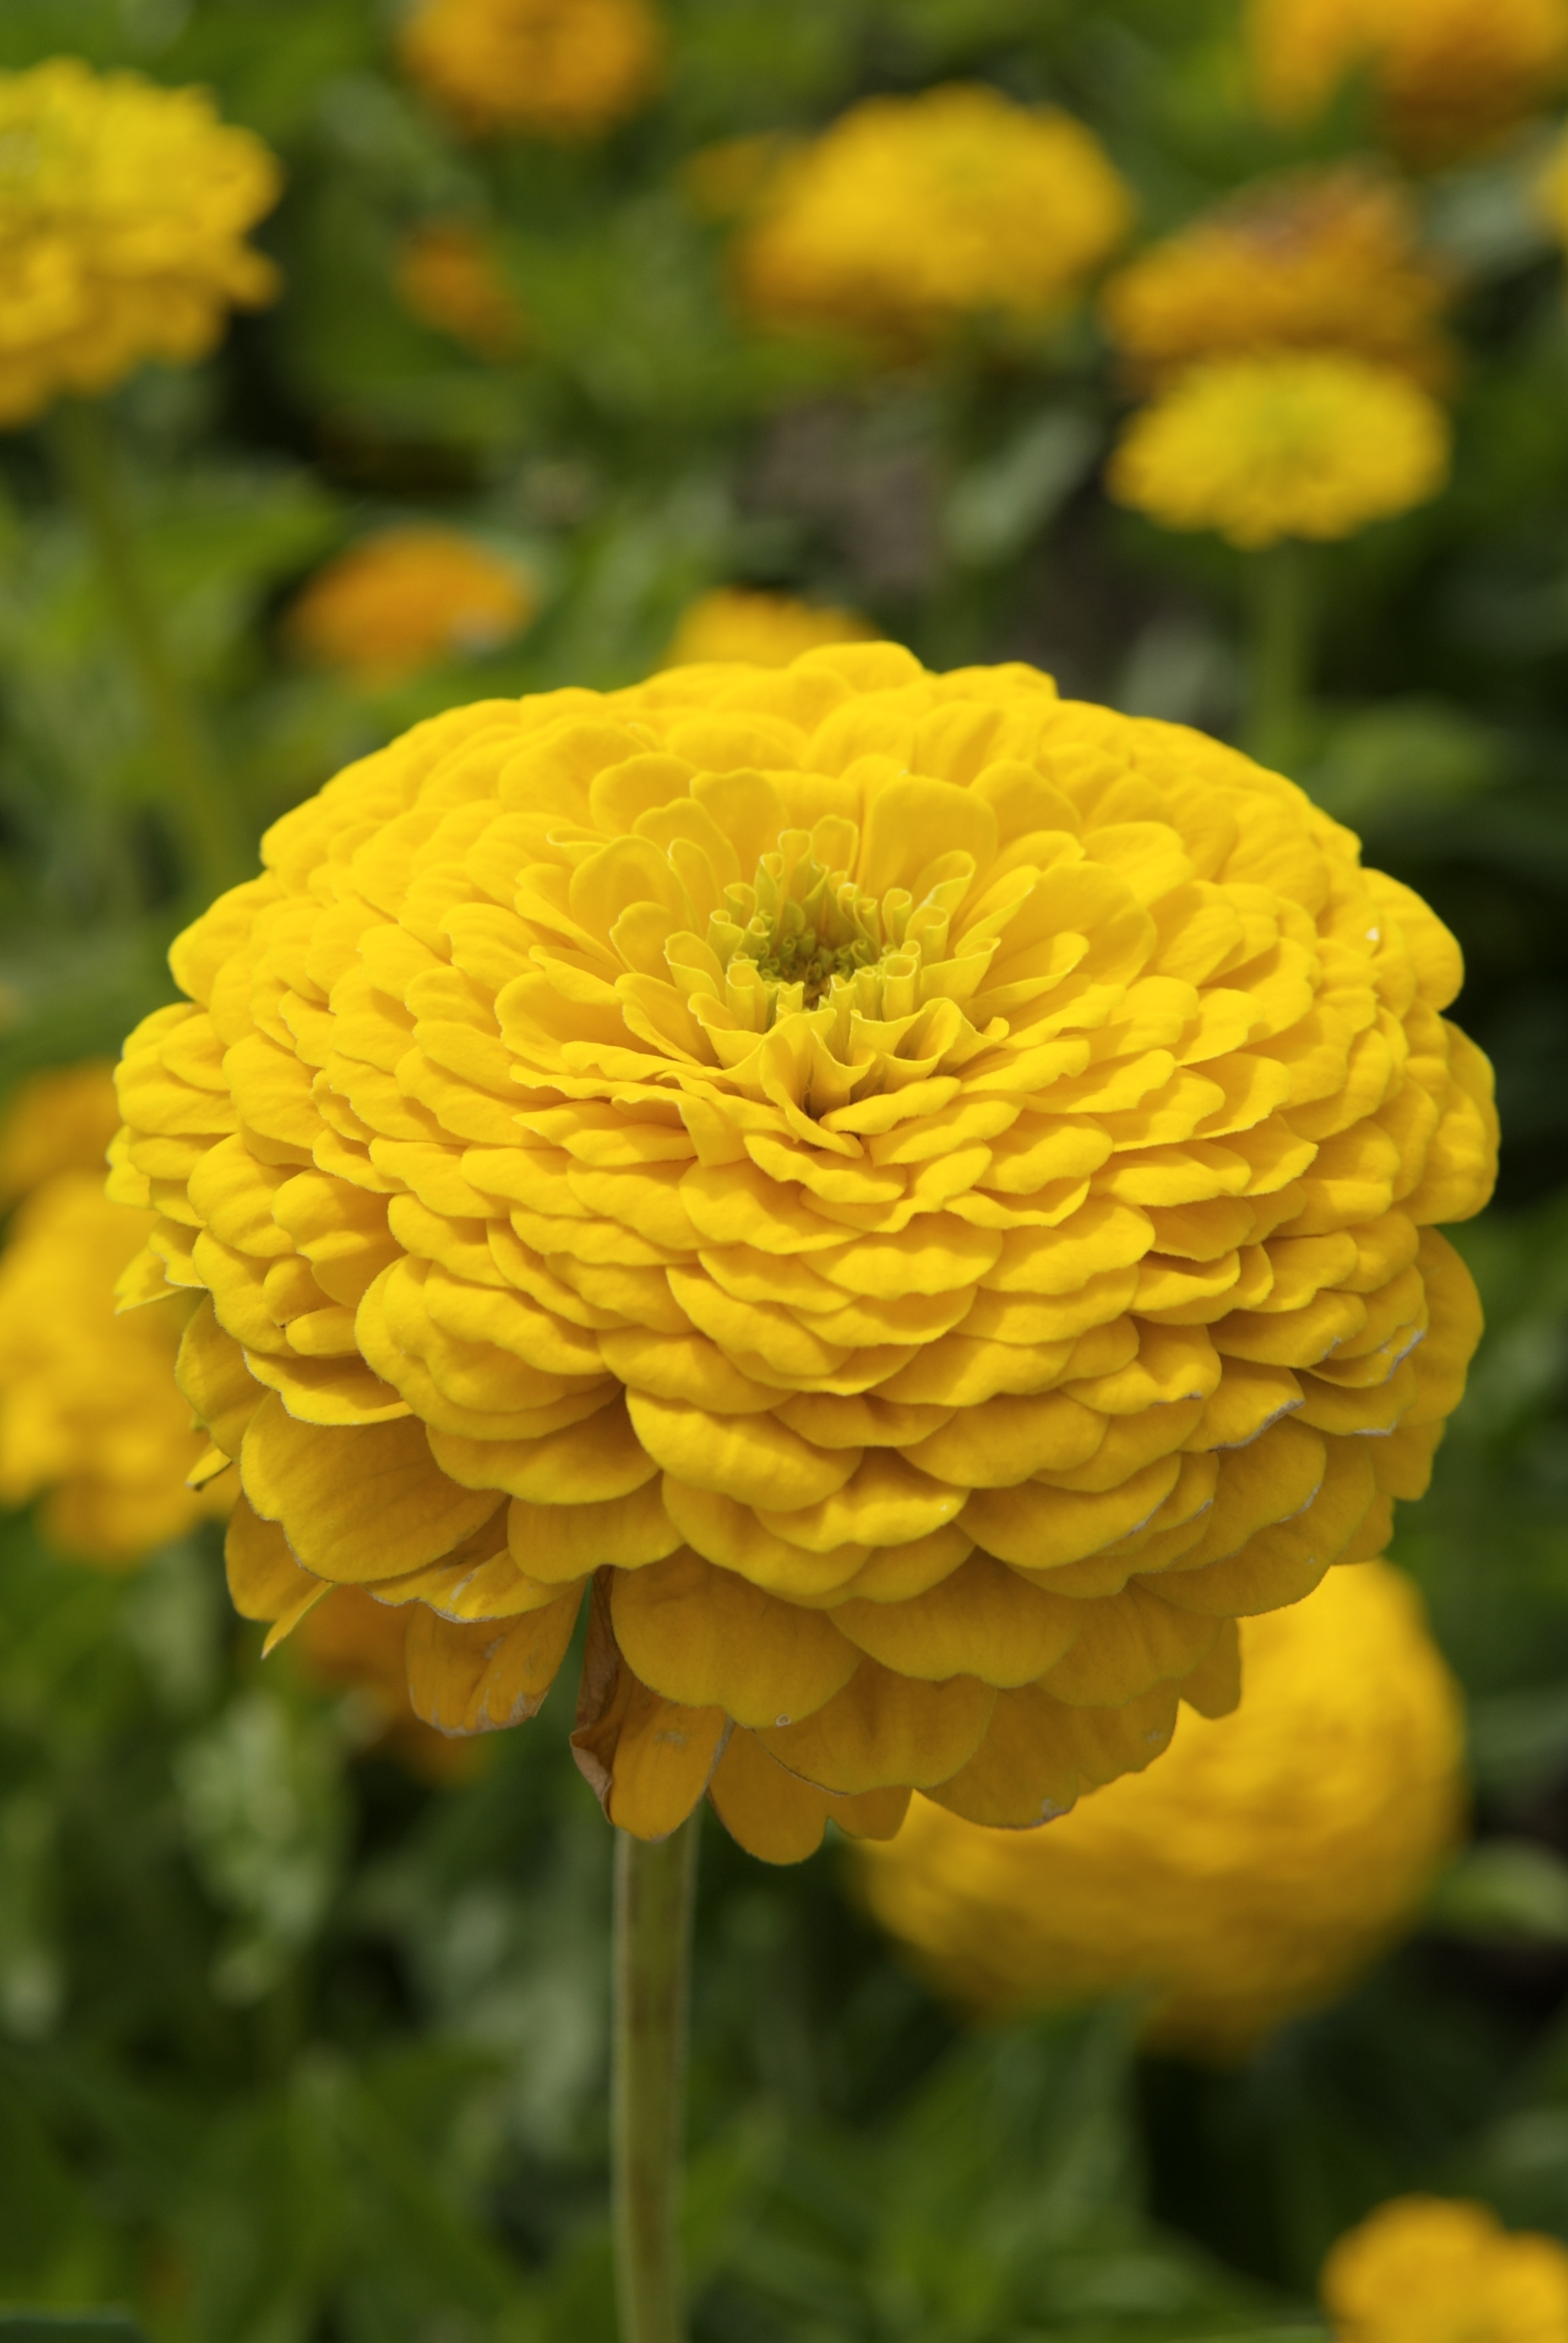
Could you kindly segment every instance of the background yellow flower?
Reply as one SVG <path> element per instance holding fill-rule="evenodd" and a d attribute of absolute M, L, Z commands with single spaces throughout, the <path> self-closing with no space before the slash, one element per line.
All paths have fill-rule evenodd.
<path fill-rule="evenodd" d="M 1401 1576 L 1379 1562 L 1335 1571 L 1302 1604 L 1242 1623 L 1242 1704 L 1223 1719 L 1185 1715 L 1160 1764 L 1095 1792 L 1067 1816 L 1034 1833 L 987 1832 L 920 1799 L 896 1841 L 867 1851 L 861 1877 L 874 1912 L 952 1994 L 980 2009 L 1011 2012 L 1144 1989 L 1151 1997 L 1147 2029 L 1156 2041 L 1221 2056 L 1242 2048 L 1282 2019 L 1327 2001 L 1412 1917 L 1461 1821 L 1462 1730 L 1457 1692 L 1424 1627 L 1418 1596 Z"/>
<path fill-rule="evenodd" d="M 589 138 L 604 133 L 644 105 L 658 81 L 665 50 L 662 25 L 645 0 L 420 0 L 400 39 L 403 68 L 461 128 L 475 136 L 522 133 L 562 140 Z"/>
<path fill-rule="evenodd" d="M 1273 348 L 1342 350 L 1398 367 L 1428 385 L 1443 380 L 1452 361 L 1440 322 L 1453 290 L 1452 270 L 1422 253 L 1414 208 L 1398 184 L 1357 166 L 1255 183 L 1183 229 L 1141 253 L 1109 281 L 1101 299 L 1107 329 L 1141 377 L 1166 376 L 1196 360 Z"/>
<path fill-rule="evenodd" d="M 501 359 L 515 352 L 524 336 L 523 310 L 481 231 L 464 221 L 433 221 L 413 229 L 402 242 L 397 263 L 397 290 L 406 308 L 419 320 L 465 344 L 486 358 Z"/>
<path fill-rule="evenodd" d="M 1441 1015 L 1461 978 L 1447 930 L 1290 784 L 1199 735 L 1060 701 L 1049 679 L 1021 666 L 935 676 L 882 643 L 813 650 L 784 670 L 685 667 L 617 694 L 570 691 L 452 711 L 353 768 L 268 833 L 265 875 L 226 897 L 174 947 L 186 1001 L 146 1020 L 126 1048 L 116 1192 L 165 1210 L 126 1297 L 206 1290 L 182 1348 L 181 1388 L 244 1477 L 228 1544 L 235 1600 L 280 1634 L 337 1583 L 410 1605 L 409 1677 L 419 1713 L 455 1733 L 515 1724 L 538 1707 L 595 1582 L 576 1750 L 614 1821 L 641 1837 L 675 1828 L 705 1791 L 744 1845 L 784 1861 L 817 1844 L 827 1815 L 884 1835 L 917 1785 L 973 1820 L 1026 1824 L 1159 1754 L 1182 1699 L 1215 1714 L 1236 1700 L 1236 1617 L 1299 1600 L 1340 1560 L 1382 1552 L 1395 1495 L 1420 1493 L 1480 1327 L 1468 1272 L 1432 1224 L 1476 1211 L 1491 1188 L 1495 1135 L 1486 1061 Z"/>
<path fill-rule="evenodd" d="M 322 665 L 344 669 L 368 684 L 396 681 L 446 660 L 472 657 L 498 648 L 526 629 L 538 605 L 534 587 L 521 568 L 454 530 L 409 526 L 386 531 L 337 557 L 312 578 L 291 605 L 286 622 L 288 636 L 300 653 Z"/>
<path fill-rule="evenodd" d="M 1106 475 L 1111 495 L 1171 529 L 1213 529 L 1241 548 L 1259 548 L 1285 538 L 1335 539 L 1410 508 L 1439 493 L 1448 476 L 1451 437 L 1447 417 L 1433 399 L 1400 372 L 1352 357 L 1305 353 L 1218 360 L 1192 367 L 1125 426 Z"/>
<path fill-rule="evenodd" d="M 767 324 L 848 328 L 898 339 L 926 339 L 967 316 L 995 312 L 1028 324 L 1058 313 L 1124 237 L 1132 217 L 1130 195 L 1092 134 L 1063 113 L 1020 107 L 993 88 L 950 85 L 911 97 L 863 100 L 810 144 L 782 156 L 759 196 L 757 216 L 735 246 L 736 282 L 747 310 Z"/>
<path fill-rule="evenodd" d="M 143 1251 L 153 1222 L 148 1212 L 110 1202 L 105 1193 L 106 1122 L 114 1117 L 114 1088 L 107 1068 L 92 1065 L 61 1071 L 25 1086 L 0 1131 L 0 1158 L 11 1196 L 25 1186 L 0 1252 L 0 1503 L 14 1506 L 43 1494 L 43 1526 L 51 1542 L 75 1556 L 102 1564 L 133 1564 L 203 1517 L 226 1513 L 233 1494 L 225 1488 L 193 1493 L 185 1481 L 206 1446 L 170 1375 L 191 1303 L 173 1296 L 129 1317 L 115 1315 L 116 1282 Z"/>
<path fill-rule="evenodd" d="M 1321 112 L 1351 75 L 1363 72 L 1372 81 L 1388 133 L 1399 148 L 1415 161 L 1439 161 L 1483 145 L 1539 109 L 1560 85 L 1568 62 L 1568 0 L 1250 0 L 1248 28 L 1257 88 L 1265 109 L 1285 121 L 1308 119 Z"/>
<path fill-rule="evenodd" d="M 1337 2243 L 1322 2272 L 1322 2294 L 1339 2343 L 1564 2343 L 1568 2336 L 1568 2250 L 1554 2237 L 1506 2232 L 1492 2212 L 1480 2204 L 1413 2196 L 1388 2202 Z"/>
<path fill-rule="evenodd" d="M 879 631 L 859 614 L 848 609 L 815 605 L 788 595 L 740 588 L 722 588 L 702 596 L 684 611 L 663 663 L 668 666 L 719 661 L 737 661 L 762 667 L 783 667 L 808 649 L 825 644 L 875 639 Z"/>
<path fill-rule="evenodd" d="M 205 92 L 159 89 L 131 73 L 97 75 L 75 58 L 56 58 L 23 73 L 0 75 L 0 425 L 26 421 L 64 393 L 101 393 L 148 358 L 189 364 L 215 347 L 228 310 L 272 299 L 278 283 L 272 263 L 244 243 L 246 234 L 276 202 L 281 178 L 269 150 L 252 133 L 223 125 Z"/>

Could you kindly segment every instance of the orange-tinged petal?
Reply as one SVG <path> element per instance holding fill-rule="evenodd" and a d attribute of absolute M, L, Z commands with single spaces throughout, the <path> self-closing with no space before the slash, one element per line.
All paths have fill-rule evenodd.
<path fill-rule="evenodd" d="M 1039 1678 L 1063 1658 L 1085 1625 L 1089 1605 L 1038 1590 L 988 1555 L 976 1554 L 925 1593 L 899 1603 L 851 1599 L 836 1606 L 831 1615 L 843 1634 L 863 1651 L 900 1674 L 940 1682 L 959 1669 L 995 1686 L 1016 1686 Z"/>

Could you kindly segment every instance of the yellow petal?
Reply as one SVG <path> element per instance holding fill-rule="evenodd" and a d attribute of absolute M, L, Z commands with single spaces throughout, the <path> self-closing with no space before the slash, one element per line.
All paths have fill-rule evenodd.
<path fill-rule="evenodd" d="M 720 1493 L 690 1486 L 667 1474 L 663 1482 L 664 1506 L 684 1540 L 706 1558 L 792 1602 L 828 1603 L 867 1561 L 869 1549 L 853 1544 L 817 1554 L 787 1543 L 762 1527 L 753 1509 Z"/>
<path fill-rule="evenodd" d="M 739 1725 L 776 1726 L 813 1713 L 840 1690 L 856 1670 L 859 1656 L 825 1612 L 780 1602 L 740 1576 L 711 1565 L 687 1547 L 646 1569 L 612 1574 L 611 1612 L 617 1641 L 630 1668 L 645 1684 L 683 1705 L 699 1708 L 717 1704 Z"/>
<path fill-rule="evenodd" d="M 842 1691 L 811 1716 L 789 1727 L 765 1730 L 758 1735 L 766 1749 L 791 1770 L 823 1788 L 856 1795 L 872 1790 L 925 1786 L 955 1773 L 980 1744 L 998 1695 L 971 1676 L 956 1675 L 945 1683 L 930 1684 L 901 1677 L 867 1657 Z"/>
<path fill-rule="evenodd" d="M 790 1511 L 758 1507 L 761 1526 L 789 1543 L 816 1553 L 826 1553 L 844 1544 L 859 1544 L 869 1548 L 911 1543 L 955 1522 L 966 1501 L 966 1489 L 929 1476 L 893 1450 L 874 1449 L 867 1453 L 845 1485 L 817 1503 Z"/>
<path fill-rule="evenodd" d="M 1179 1610 L 1135 1584 L 1111 1599 L 1079 1604 L 1082 1623 L 1069 1652 L 1045 1676 L 1046 1688 L 1057 1698 L 1075 1706 L 1120 1706 L 1164 1683 L 1187 1675 L 1209 1656 L 1219 1634 L 1219 1621 Z"/>
<path fill-rule="evenodd" d="M 278 1523 L 262 1520 L 242 1496 L 230 1517 L 225 1543 L 226 1573 L 232 1602 L 242 1617 L 273 1623 L 276 1634 L 269 1643 L 281 1638 L 328 1589 L 327 1583 L 300 1568 Z"/>
<path fill-rule="evenodd" d="M 642 1839 L 663 1839 L 684 1822 L 703 1796 L 731 1732 L 730 1721 L 719 1706 L 691 1708 L 666 1700 L 641 1684 L 622 1658 L 616 1644 L 602 1581 L 595 1583 L 573 1745 L 574 1758 L 614 1825 Z"/>
<path fill-rule="evenodd" d="M 962 1770 L 924 1795 L 970 1821 L 992 1827 L 1030 1828 L 1061 1815 L 1088 1790 L 1147 1765 L 1167 1747 L 1175 1725 L 1179 1697 L 1175 1687 L 1161 1684 L 1141 1699 L 1111 1710 L 1067 1706 L 1038 1685 L 1000 1694 L 990 1728 L 975 1755 Z"/>
<path fill-rule="evenodd" d="M 862 1460 L 859 1449 L 824 1451 L 814 1448 L 772 1415 L 722 1416 L 644 1393 L 628 1393 L 628 1408 L 637 1436 L 649 1457 L 672 1476 L 690 1486 L 726 1494 L 743 1503 L 788 1510 L 816 1504 L 848 1483 Z"/>
<path fill-rule="evenodd" d="M 228 1457 L 237 1457 L 247 1425 L 267 1394 L 248 1371 L 243 1350 L 217 1324 L 209 1295 L 189 1319 L 182 1338 L 176 1371 L 177 1383 L 195 1417 Z"/>
<path fill-rule="evenodd" d="M 1136 1530 L 1151 1518 L 1172 1490 L 1180 1473 L 1180 1461 L 1171 1455 L 1149 1465 L 1122 1486 L 1101 1494 L 1059 1491 L 1032 1481 L 1015 1489 L 977 1491 L 964 1510 L 963 1525 L 980 1545 L 1004 1561 L 1035 1570 L 1047 1570 L 1058 1564 L 1076 1562 Z"/>
<path fill-rule="evenodd" d="M 1063 1657 L 1077 1638 L 1090 1606 L 1036 1589 L 989 1556 L 978 1553 L 925 1593 L 900 1603 L 852 1599 L 835 1606 L 831 1617 L 853 1644 L 900 1674 L 938 1682 L 960 1671 L 998 1686 L 1016 1686 L 1036 1680 Z"/>
<path fill-rule="evenodd" d="M 418 1604 L 410 1610 L 407 1649 L 409 1698 L 417 1715 L 447 1735 L 472 1735 L 508 1728 L 537 1714 L 569 1646 L 580 1603 L 580 1589 L 573 1589 L 548 1607 L 534 1611 L 515 1623 L 454 1624 Z"/>
<path fill-rule="evenodd" d="M 497 1510 L 496 1493 L 465 1491 L 438 1471 L 422 1426 L 411 1421 L 350 1429 L 327 1429 L 296 1422 L 274 1393 L 263 1403 L 246 1435 L 240 1463 L 246 1495 L 263 1519 L 278 1522 L 303 1566 L 333 1582 L 362 1583 L 426 1565 L 449 1552 Z"/>
<path fill-rule="evenodd" d="M 738 1729 L 732 1734 L 709 1787 L 709 1797 L 726 1829 L 750 1855 L 770 1864 L 784 1865 L 803 1861 L 821 1845 L 827 1815 L 836 1802 L 828 1795 L 787 1771 L 765 1752 L 751 1734 Z"/>
<path fill-rule="evenodd" d="M 573 1506 L 628 1495 L 657 1476 L 658 1466 L 638 1440 L 619 1395 L 582 1421 L 538 1439 L 524 1441 L 487 1441 L 432 1431 L 430 1446 L 440 1468 L 463 1486 L 503 1492 L 534 1504 Z"/>

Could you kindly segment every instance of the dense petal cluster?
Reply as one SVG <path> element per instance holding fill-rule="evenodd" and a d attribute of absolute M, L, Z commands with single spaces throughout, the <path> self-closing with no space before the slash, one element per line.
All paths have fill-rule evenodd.
<path fill-rule="evenodd" d="M 409 1678 L 419 1712 L 454 1733 L 512 1724 L 538 1708 L 594 1582 L 576 1749 L 618 1825 L 657 1836 L 710 1793 L 737 1837 L 779 1860 L 808 1851 L 831 1812 L 854 1829 L 893 1829 L 913 1785 L 979 1821 L 1031 1823 L 1164 1747 L 1181 1696 L 1211 1711 L 1236 1697 L 1236 1616 L 1298 1600 L 1335 1562 L 1381 1552 L 1395 1495 L 1419 1493 L 1479 1330 L 1473 1286 L 1433 1223 L 1477 1210 L 1493 1177 L 1486 1061 L 1441 1015 L 1462 975 L 1447 930 L 1290 783 L 1195 733 L 1063 701 L 1027 667 L 927 674 L 905 650 L 877 643 L 815 649 L 784 670 L 689 667 L 610 695 L 576 689 L 451 711 L 350 769 L 267 834 L 263 876 L 226 894 L 173 949 L 185 1001 L 146 1019 L 126 1046 L 116 1187 L 162 1217 L 126 1296 L 206 1289 L 182 1350 L 181 1386 L 244 1482 L 230 1535 L 231 1588 L 277 1634 L 337 1583 L 409 1607 Z"/>
<path fill-rule="evenodd" d="M 523 133 L 567 142 L 598 136 L 641 107 L 657 85 L 664 57 L 664 29 L 646 0 L 420 0 L 400 37 L 400 56 L 406 71 L 467 134 L 477 136 Z"/>
<path fill-rule="evenodd" d="M 991 312 L 1029 324 L 1056 314 L 1124 237 L 1132 217 L 1129 193 L 1091 133 L 1063 113 L 1020 107 L 988 86 L 946 85 L 908 98 L 875 97 L 856 106 L 811 144 L 780 158 L 736 248 L 737 287 L 748 310 L 768 324 L 849 329 L 893 339 L 924 341 L 965 317 Z"/>
<path fill-rule="evenodd" d="M 733 661 L 765 668 L 784 667 L 808 649 L 834 643 L 875 639 L 879 631 L 859 614 L 849 609 L 814 605 L 781 593 L 738 588 L 710 590 L 684 611 L 666 659 L 666 666 Z"/>
<path fill-rule="evenodd" d="M 1150 247 L 1109 281 L 1101 299 L 1107 329 L 1141 379 L 1167 377 L 1197 360 L 1273 348 L 1342 350 L 1399 367 L 1428 384 L 1443 379 L 1452 359 L 1440 323 L 1452 292 L 1452 271 L 1422 253 L 1413 206 L 1396 183 L 1362 169 L 1347 166 L 1258 183 L 1177 234 Z"/>
<path fill-rule="evenodd" d="M 0 74 L 0 423 L 25 422 L 64 394 L 103 392 L 148 358 L 189 364 L 214 347 L 229 308 L 265 303 L 276 290 L 276 270 L 244 238 L 278 197 L 280 176 L 268 149 L 248 131 L 222 125 L 203 91 L 159 89 L 132 73 L 96 75 L 77 59 L 57 58 L 17 74 Z"/>
<path fill-rule="evenodd" d="M 1568 66 L 1568 0 L 1250 0 L 1249 39 L 1259 98 L 1275 118 L 1294 123 L 1317 116 L 1353 75 L 1371 79 L 1387 134 L 1400 151 L 1416 162 L 1439 162 L 1484 145 L 1537 111 L 1559 85 Z"/>
<path fill-rule="evenodd" d="M 896 1841 L 869 1851 L 862 1879 L 876 1915 L 961 2000 L 981 2009 L 1019 2010 L 1141 1990 L 1150 1996 L 1148 2031 L 1154 2040 L 1211 2055 L 1233 2053 L 1286 2017 L 1326 2001 L 1411 1918 L 1455 1836 L 1462 1812 L 1462 1725 L 1458 1692 L 1426 1631 L 1413 1588 L 1382 1563 L 1336 1571 L 1303 1603 L 1242 1624 L 1243 1700 L 1237 1712 L 1217 1720 L 1186 1716 L 1161 1764 L 1098 1791 L 1047 1831 L 985 1831 L 920 1798 Z"/>
<path fill-rule="evenodd" d="M 1240 548 L 1255 549 L 1288 538 L 1335 540 L 1425 501 L 1442 488 L 1449 469 L 1451 433 L 1447 417 L 1433 398 L 1401 372 L 1343 354 L 1282 354 L 1221 359 L 1194 367 L 1128 423 L 1112 456 L 1107 481 L 1112 497 L 1171 529 L 1213 529 Z"/>
<path fill-rule="evenodd" d="M 110 1202 L 104 1194 L 104 1158 L 118 1117 L 108 1068 L 94 1063 L 35 1079 L 15 1101 L 0 1135 L 6 1202 L 21 1193 L 0 1257 L 0 1504 L 17 1505 L 43 1494 L 43 1526 L 53 1543 L 84 1559 L 115 1564 L 131 1562 L 232 1501 L 230 1492 L 195 1493 L 185 1483 L 207 1443 L 192 1430 L 190 1411 L 172 1382 L 172 1369 L 192 1299 L 173 1296 L 129 1319 L 115 1315 L 116 1282 L 145 1248 L 153 1216 Z"/>
<path fill-rule="evenodd" d="M 1386 2204 L 1337 2243 L 1323 2269 L 1322 2291 L 1339 2343 L 1568 2343 L 1568 2252 L 1557 2239 L 1543 2235 L 1506 2232 L 1489 2209 L 1478 2203 L 1410 2196 Z"/>
<path fill-rule="evenodd" d="M 409 527 L 387 531 L 337 556 L 310 580 L 290 607 L 286 628 L 297 649 L 319 664 L 343 669 L 368 684 L 397 681 L 443 661 L 490 652 L 522 633 L 533 616 L 538 600 L 532 583 L 518 566 L 455 531 L 431 527 Z"/>
<path fill-rule="evenodd" d="M 396 281 L 398 296 L 410 315 L 490 360 L 503 359 L 517 350 L 525 336 L 523 310 L 484 235 L 467 221 L 438 221 L 425 224 L 407 236 L 398 253 Z"/>

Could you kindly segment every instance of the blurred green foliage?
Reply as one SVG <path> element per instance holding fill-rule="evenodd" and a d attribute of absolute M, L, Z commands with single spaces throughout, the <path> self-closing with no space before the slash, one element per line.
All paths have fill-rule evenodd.
<path fill-rule="evenodd" d="M 822 122 L 860 93 L 971 75 L 1074 108 L 1104 136 L 1157 233 L 1253 174 L 1363 141 L 1353 106 L 1292 145 L 1247 114 L 1230 0 L 669 0 L 674 68 L 659 104 L 599 147 L 457 145 L 393 70 L 395 9 L 370 0 L 6 0 L 0 68 L 66 51 L 214 90 L 282 155 L 288 193 L 264 232 L 288 290 L 198 371 L 143 375 L 113 402 L 126 493 L 176 659 L 204 703 L 246 834 L 415 718 L 461 697 L 632 679 L 657 660 L 692 595 L 736 580 L 855 604 L 934 663 L 1026 657 L 1114 705 L 1234 731 L 1241 713 L 1246 590 L 1238 561 L 1211 540 L 1169 538 L 1107 506 L 1098 478 L 1120 406 L 1116 374 L 1086 317 L 1030 350 L 962 352 L 869 377 L 829 350 L 750 337 L 727 301 L 723 238 L 682 194 L 681 164 L 711 139 Z M 1412 2186 L 1477 2192 L 1514 2222 L 1568 2231 L 1568 306 L 1529 193 L 1543 132 L 1422 188 L 1431 236 L 1465 272 L 1454 484 L 1434 506 L 1312 558 L 1322 667 L 1302 779 L 1455 927 L 1470 965 L 1464 1021 L 1496 1059 L 1507 1141 L 1502 1206 L 1462 1240 L 1484 1290 L 1491 1332 L 1431 1494 L 1399 1534 L 1470 1697 L 1480 1840 L 1442 1886 L 1425 1932 L 1340 2008 L 1291 2028 L 1237 2073 L 1138 2058 L 1131 2010 L 965 2036 L 859 1917 L 839 1849 L 772 1874 L 709 1830 L 701 1896 L 688 2238 L 699 2343 L 1103 2343 L 1308 2337 L 1323 2249 L 1374 2201 Z M 565 1690 L 457 1787 L 423 1786 L 365 1747 L 356 1704 L 311 1691 L 227 1614 L 213 1549 L 198 1539 L 119 1579 L 62 1565 L 20 1517 L 0 1528 L 0 2298 L 39 2309 L 0 2336 L 114 2334 L 44 2310 L 123 2303 L 159 2343 L 605 2343 L 613 2332 L 605 2198 L 608 1835 L 566 1751 Z M 104 1049 L 170 990 L 161 954 L 190 902 L 147 729 L 45 427 L 0 441 L 0 1079 Z M 323 557 L 388 520 L 454 521 L 526 560 L 544 590 L 540 619 L 515 648 L 398 686 L 359 687 L 290 657 L 278 614 Z M 486 222 L 529 321 L 517 357 L 487 364 L 406 315 L 393 287 L 399 237 L 421 219 Z"/>

